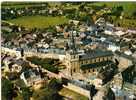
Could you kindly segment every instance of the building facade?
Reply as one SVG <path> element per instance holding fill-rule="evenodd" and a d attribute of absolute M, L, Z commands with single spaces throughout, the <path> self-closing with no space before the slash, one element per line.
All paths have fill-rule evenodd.
<path fill-rule="evenodd" d="M 65 47 L 68 48 L 66 52 L 65 61 L 66 67 L 67 65 L 67 70 L 70 74 L 71 76 L 75 73 L 83 73 L 81 74 L 93 73 L 98 72 L 100 69 L 101 68 L 106 66 L 111 63 L 112 63 L 113 55 L 114 54 L 110 51 L 105 51 L 97 49 L 91 50 L 83 50 L 85 51 L 81 53 L 81 52 L 79 53 L 77 48 L 76 47 L 75 41 L 73 36 L 71 32 L 71 35 L 70 40 L 69 47 Z"/>

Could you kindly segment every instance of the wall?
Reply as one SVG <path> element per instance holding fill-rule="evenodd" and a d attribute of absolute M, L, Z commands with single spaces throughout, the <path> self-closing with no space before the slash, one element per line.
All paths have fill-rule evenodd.
<path fill-rule="evenodd" d="M 114 57 L 119 61 L 119 65 L 118 66 L 120 71 L 123 71 L 124 70 L 133 64 L 132 61 L 126 58 L 117 56 L 118 57 Z"/>
<path fill-rule="evenodd" d="M 80 94 L 85 96 L 89 98 L 90 98 L 90 91 L 84 89 L 70 83 L 69 82 L 67 86 L 65 85 L 63 85 L 64 87 L 69 89 Z"/>

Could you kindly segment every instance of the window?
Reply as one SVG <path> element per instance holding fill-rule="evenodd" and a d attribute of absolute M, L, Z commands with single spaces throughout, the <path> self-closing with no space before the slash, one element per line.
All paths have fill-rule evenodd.
<path fill-rule="evenodd" d="M 89 60 L 90 64 L 92 63 L 91 59 L 90 62 Z"/>
<path fill-rule="evenodd" d="M 103 61 L 103 57 L 101 57 L 100 60 L 100 62 Z"/>
<path fill-rule="evenodd" d="M 78 58 L 79 58 L 77 54 L 75 57 Z"/>
<path fill-rule="evenodd" d="M 88 60 L 88 65 L 90 62 L 90 60 Z"/>
<path fill-rule="evenodd" d="M 110 61 L 112 58 L 112 56 L 108 57 L 109 59 Z"/>
<path fill-rule="evenodd" d="M 74 72 L 77 70 L 74 68 L 73 71 Z"/>
<path fill-rule="evenodd" d="M 85 70 L 81 71 L 84 73 L 82 74 L 85 74 Z"/>
<path fill-rule="evenodd" d="M 84 64 L 87 62 L 83 61 L 83 65 Z"/>
<path fill-rule="evenodd" d="M 95 59 L 92 59 L 92 63 L 95 63 Z"/>
<path fill-rule="evenodd" d="M 99 58 L 96 58 L 96 62 L 99 62 Z"/>
<path fill-rule="evenodd" d="M 81 64 L 83 64 L 81 60 L 80 63 Z"/>
<path fill-rule="evenodd" d="M 94 64 L 96 61 L 96 59 L 94 59 Z"/>
<path fill-rule="evenodd" d="M 107 61 L 107 57 L 104 57 L 104 60 Z"/>

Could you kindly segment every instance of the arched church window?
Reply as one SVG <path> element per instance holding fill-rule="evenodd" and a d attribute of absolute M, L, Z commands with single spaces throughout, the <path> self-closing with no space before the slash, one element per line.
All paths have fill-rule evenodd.
<path fill-rule="evenodd" d="M 76 69 L 74 68 L 73 72 L 76 72 Z"/>

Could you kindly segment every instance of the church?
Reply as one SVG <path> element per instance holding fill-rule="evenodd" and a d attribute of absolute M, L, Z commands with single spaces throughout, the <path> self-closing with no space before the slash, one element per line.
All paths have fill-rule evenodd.
<path fill-rule="evenodd" d="M 112 60 L 113 60 L 113 56 L 114 56 L 112 52 L 113 51 L 107 51 L 106 49 L 106 51 L 98 49 L 88 50 L 84 50 L 84 52 L 79 52 L 78 48 L 76 46 L 75 39 L 72 32 L 71 31 L 70 40 L 69 38 L 69 43 L 66 44 L 65 48 L 66 52 L 66 56 L 64 62 L 65 60 L 65 64 L 67 68 L 67 72 L 72 76 L 74 73 L 78 73 L 85 74 L 99 72 L 99 71 L 101 68 L 105 68 L 105 66 L 107 66 L 113 63 Z"/>

